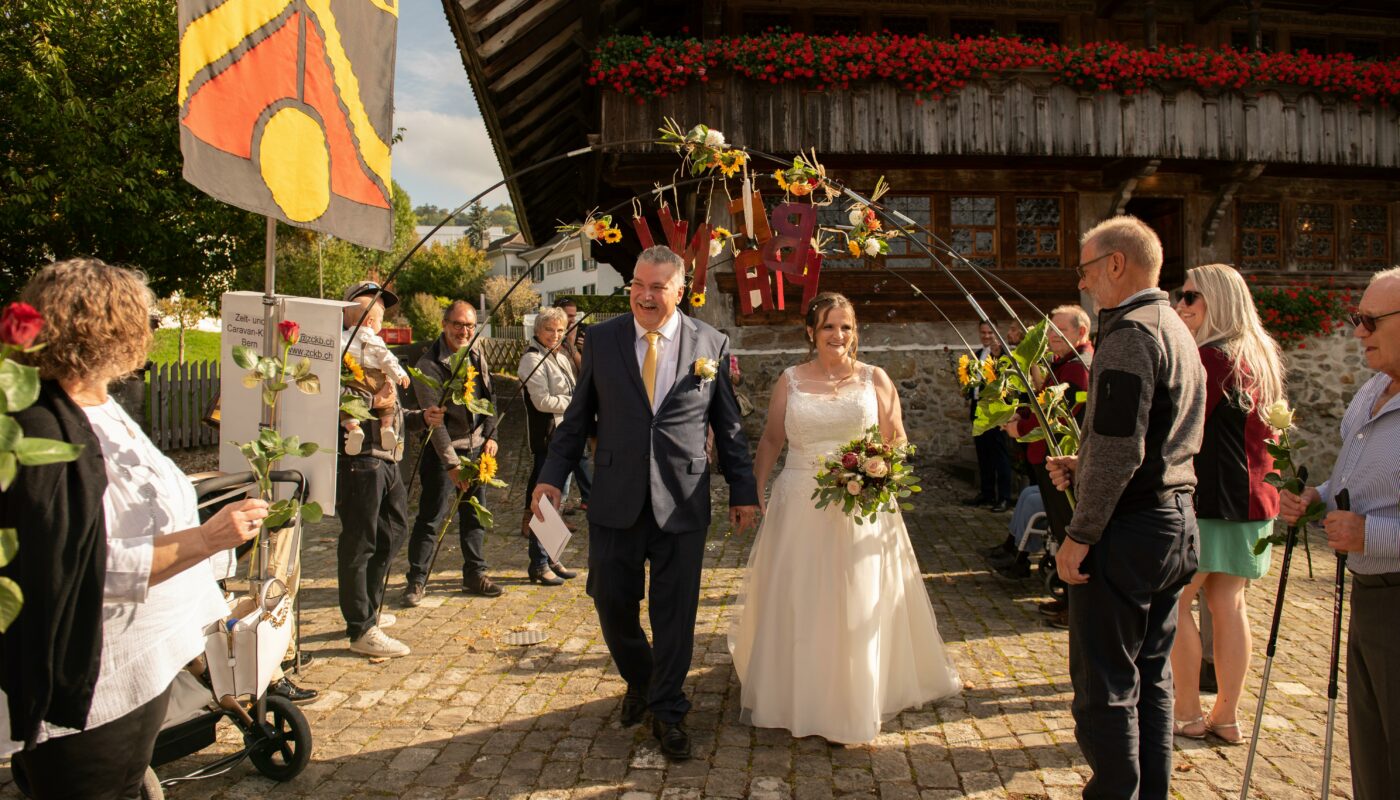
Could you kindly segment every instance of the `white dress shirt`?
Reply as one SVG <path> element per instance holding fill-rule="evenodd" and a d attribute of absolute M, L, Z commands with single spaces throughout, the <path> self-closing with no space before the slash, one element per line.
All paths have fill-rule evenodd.
<path fill-rule="evenodd" d="M 668 320 L 658 329 L 661 334 L 656 343 L 658 354 L 652 408 L 653 413 L 657 410 L 669 392 L 675 381 L 678 371 L 680 316 L 679 312 L 673 312 Z M 647 329 L 638 324 L 634 317 L 634 327 L 636 335 L 635 349 L 639 370 L 643 368 L 648 348 L 648 343 L 646 337 Z"/>

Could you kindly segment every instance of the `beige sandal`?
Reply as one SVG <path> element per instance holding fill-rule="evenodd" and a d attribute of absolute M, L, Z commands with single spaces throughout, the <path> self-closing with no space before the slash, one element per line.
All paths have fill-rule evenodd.
<path fill-rule="evenodd" d="M 1205 722 L 1203 715 L 1187 720 L 1173 720 L 1173 735 L 1195 740 L 1204 739 L 1209 728 L 1209 724 Z M 1194 726 L 1199 726 L 1198 731 Z"/>
<path fill-rule="evenodd" d="M 1229 746 L 1237 746 L 1244 745 L 1247 740 L 1241 733 L 1238 722 L 1226 723 L 1218 723 L 1210 721 L 1205 723 L 1206 732 L 1218 740 Z M 1233 738 L 1222 734 L 1222 730 L 1233 731 Z"/>

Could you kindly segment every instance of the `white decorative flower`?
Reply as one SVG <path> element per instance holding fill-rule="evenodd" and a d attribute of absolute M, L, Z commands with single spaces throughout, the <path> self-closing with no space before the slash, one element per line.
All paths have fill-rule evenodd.
<path fill-rule="evenodd" d="M 863 471 L 868 475 L 874 478 L 880 478 L 886 476 L 889 471 L 889 464 L 882 458 L 878 456 L 867 459 L 862 466 Z"/>
<path fill-rule="evenodd" d="M 718 366 L 715 360 L 701 357 L 694 362 L 693 370 L 693 374 L 699 378 L 703 384 L 712 380 L 717 376 Z"/>
<path fill-rule="evenodd" d="M 865 254 L 872 257 L 877 256 L 881 253 L 880 241 L 876 238 L 872 237 L 866 240 L 864 248 Z"/>
<path fill-rule="evenodd" d="M 724 242 L 718 239 L 711 239 L 709 246 L 709 253 L 710 257 L 717 257 L 724 251 Z"/>
<path fill-rule="evenodd" d="M 864 206 L 857 205 L 851 209 L 848 215 L 848 219 L 853 226 L 858 226 L 864 224 Z"/>
<path fill-rule="evenodd" d="M 1264 419 L 1272 427 L 1280 431 L 1286 430 L 1292 426 L 1293 422 L 1294 411 L 1290 408 L 1285 399 L 1279 399 L 1265 409 Z"/>
<path fill-rule="evenodd" d="M 846 489 L 849 494 L 854 496 L 860 494 L 863 488 L 861 482 L 858 480 L 851 480 L 846 485 Z"/>
<path fill-rule="evenodd" d="M 705 146 L 712 148 L 723 148 L 726 144 L 724 134 L 717 130 L 711 129 L 706 132 L 704 142 Z"/>

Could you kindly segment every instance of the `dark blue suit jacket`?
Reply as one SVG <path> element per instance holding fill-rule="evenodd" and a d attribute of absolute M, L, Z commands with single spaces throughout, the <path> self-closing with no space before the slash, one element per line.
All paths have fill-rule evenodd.
<path fill-rule="evenodd" d="M 631 314 L 591 326 L 584 346 L 580 376 L 572 401 L 551 440 L 549 454 L 539 481 L 560 488 L 580 459 L 589 436 L 596 433 L 598 441 L 588 515 L 589 523 L 622 530 L 635 525 L 645 509 L 650 511 L 661 530 L 674 533 L 707 529 L 710 523 L 710 472 L 705 450 L 707 428 L 714 428 L 716 454 L 730 490 L 730 505 L 757 505 L 757 488 L 737 402 L 726 376 L 729 353 L 728 337 L 706 324 L 682 315 L 679 325 L 677 375 L 671 390 L 653 415 L 648 403 L 635 351 L 636 334 Z M 693 373 L 699 358 L 713 359 L 717 367 L 716 379 L 703 381 Z"/>

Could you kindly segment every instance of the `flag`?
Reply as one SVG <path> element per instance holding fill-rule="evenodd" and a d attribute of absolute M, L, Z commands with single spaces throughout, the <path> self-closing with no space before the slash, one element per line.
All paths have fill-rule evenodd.
<path fill-rule="evenodd" d="M 393 249 L 393 225 L 390 165 L 393 78 L 398 0 L 179 0 L 180 57 L 178 96 L 184 178 L 208 194 L 231 205 L 380 250 Z"/>

